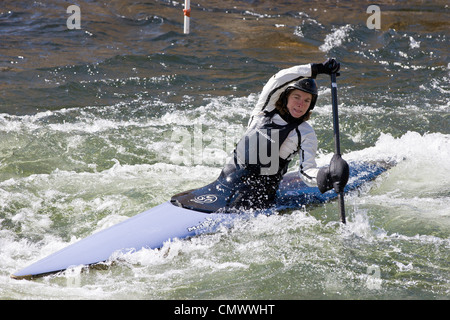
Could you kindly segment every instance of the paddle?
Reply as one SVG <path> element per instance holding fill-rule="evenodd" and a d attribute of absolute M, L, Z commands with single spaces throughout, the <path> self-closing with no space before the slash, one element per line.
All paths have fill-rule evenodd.
<path fill-rule="evenodd" d="M 332 102 L 333 124 L 334 135 L 335 149 L 335 153 L 331 162 L 330 166 L 334 167 L 330 171 L 335 173 L 335 179 L 332 179 L 335 192 L 338 194 L 338 198 L 340 213 L 340 219 L 342 223 L 346 223 L 345 211 L 344 196 L 344 188 L 348 180 L 349 172 L 348 164 L 341 158 L 340 146 L 339 127 L 338 111 L 337 94 L 337 88 L 336 77 L 340 74 L 335 72 L 331 74 L 331 84 Z"/>

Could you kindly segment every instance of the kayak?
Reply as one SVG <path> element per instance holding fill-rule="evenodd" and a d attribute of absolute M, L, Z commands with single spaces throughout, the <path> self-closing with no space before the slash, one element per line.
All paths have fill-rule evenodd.
<path fill-rule="evenodd" d="M 204 233 L 213 232 L 220 226 L 230 224 L 235 218 L 244 216 L 245 212 L 231 213 L 214 207 L 220 195 L 212 192 L 202 193 L 206 188 L 201 188 L 184 193 L 190 195 L 189 204 L 181 204 L 174 201 L 168 201 L 130 218 L 122 222 L 84 238 L 38 261 L 11 275 L 13 279 L 30 279 L 55 273 L 78 266 L 89 266 L 104 262 L 122 253 L 133 252 L 146 248 L 151 249 L 161 248 L 165 242 L 175 239 L 184 239 Z M 321 194 L 317 187 L 308 187 L 300 178 L 297 172 L 290 172 L 285 174 L 277 192 L 275 208 L 253 212 L 254 213 L 272 214 L 284 210 L 300 208 L 305 205 L 324 203 L 338 196 L 333 190 Z M 372 180 L 387 170 L 388 166 L 384 163 L 359 162 L 350 164 L 350 178 L 345 190 L 347 192 L 356 189 L 368 181 Z M 208 205 L 213 206 L 214 210 L 208 209 Z"/>

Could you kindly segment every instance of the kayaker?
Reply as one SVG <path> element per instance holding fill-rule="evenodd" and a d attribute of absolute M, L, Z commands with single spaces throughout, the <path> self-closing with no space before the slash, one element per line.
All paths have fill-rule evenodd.
<path fill-rule="evenodd" d="M 213 208 L 235 209 L 258 209 L 270 207 L 275 204 L 276 192 L 291 160 L 298 154 L 300 158 L 299 173 L 302 180 L 309 186 L 318 186 L 322 193 L 331 189 L 336 179 L 342 179 L 341 174 L 335 170 L 340 168 L 342 163 L 325 168 L 318 169 L 315 159 L 318 146 L 317 138 L 313 128 L 307 121 L 310 117 L 318 97 L 318 88 L 315 79 L 318 74 L 329 74 L 339 72 L 340 64 L 334 59 L 329 59 L 322 63 L 315 63 L 295 66 L 281 71 L 272 76 L 263 88 L 258 101 L 251 115 L 247 131 L 238 143 L 234 151 L 224 167 L 218 179 L 211 184 L 194 192 L 189 191 L 172 197 L 172 201 L 180 205 L 191 206 L 193 201 L 204 206 L 204 211 L 217 211 Z M 201 204 L 202 196 L 214 194 L 215 199 Z"/>

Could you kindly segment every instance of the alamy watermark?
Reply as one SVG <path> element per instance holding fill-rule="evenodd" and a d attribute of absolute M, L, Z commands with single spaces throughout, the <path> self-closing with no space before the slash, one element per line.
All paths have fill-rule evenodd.
<path fill-rule="evenodd" d="M 375 265 L 372 265 L 368 267 L 366 272 L 367 276 L 366 287 L 370 290 L 380 290 L 381 288 L 381 283 L 382 283 L 380 267 Z"/>
<path fill-rule="evenodd" d="M 67 28 L 71 30 L 76 29 L 81 29 L 81 10 L 79 6 L 75 5 L 71 5 L 67 7 L 66 13 L 71 14 L 67 19 L 66 24 Z M 370 29 L 381 29 L 381 8 L 377 5 L 369 5 L 366 10 L 366 13 L 371 14 L 366 21 L 366 26 Z"/>
<path fill-rule="evenodd" d="M 190 130 L 185 127 L 178 127 L 173 129 L 170 139 L 170 144 L 172 148 L 168 149 L 166 153 L 159 156 L 163 157 L 168 156 L 171 163 L 190 166 L 195 165 L 223 165 L 230 162 L 232 157 L 236 164 L 242 166 L 249 166 L 256 165 L 260 170 L 260 175 L 272 175 L 277 173 L 279 169 L 280 151 L 280 146 L 282 143 L 279 138 L 279 129 L 273 129 L 255 128 L 245 131 L 242 126 L 229 126 L 226 130 L 212 129 L 203 130 L 202 124 L 195 124 Z M 168 159 L 158 159 L 163 161 Z"/>
<path fill-rule="evenodd" d="M 367 19 L 366 24 L 369 29 L 381 29 L 381 11 L 379 6 L 375 5 L 371 5 L 367 7 L 366 13 L 371 13 L 371 14 Z"/>
<path fill-rule="evenodd" d="M 369 5 L 366 10 L 366 13 L 371 14 L 366 21 L 366 26 L 370 29 L 377 29 L 377 30 L 381 29 L 381 8 L 377 5 Z M 79 6 L 75 5 L 71 5 L 67 7 L 66 12 L 70 15 L 66 22 L 67 28 L 71 30 L 76 29 L 81 29 L 81 10 Z"/>
<path fill-rule="evenodd" d="M 66 12 L 69 14 L 71 14 L 67 20 L 66 23 L 67 28 L 71 30 L 76 29 L 81 29 L 81 11 L 79 6 L 75 5 L 70 5 L 69 7 L 68 5 Z"/>
<path fill-rule="evenodd" d="M 185 165 L 189 166 L 198 165 L 222 165 L 226 163 L 228 157 L 233 151 L 239 138 L 243 135 L 245 131 L 244 127 L 237 125 L 228 126 L 225 130 L 214 128 L 204 129 L 202 124 L 195 124 L 191 126 L 181 126 L 173 128 L 169 133 L 170 136 L 163 137 L 163 140 L 168 141 L 165 145 L 169 146 L 163 150 L 158 150 L 157 154 L 160 158 L 155 160 L 166 161 L 178 165 Z"/>
<path fill-rule="evenodd" d="M 330 292 L 342 292 L 347 289 L 356 289 L 365 288 L 371 291 L 381 290 L 383 281 L 381 277 L 381 270 L 379 266 L 375 265 L 367 266 L 365 274 L 363 273 L 349 281 L 347 281 L 338 275 L 333 272 L 328 273 L 325 278 L 325 289 Z"/>

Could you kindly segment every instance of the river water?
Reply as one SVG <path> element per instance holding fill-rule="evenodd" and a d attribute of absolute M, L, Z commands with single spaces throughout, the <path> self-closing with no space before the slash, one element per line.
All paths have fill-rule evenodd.
<path fill-rule="evenodd" d="M 380 29 L 368 29 L 368 2 L 329 1 L 324 4 L 307 1 L 192 1 L 191 34 L 183 34 L 183 4 L 179 1 L 78 1 L 81 29 L 68 29 L 67 1 L 6 1 L 0 5 L 0 299 L 450 299 L 450 189 L 448 179 L 450 168 L 450 111 L 449 1 L 379 1 Z M 174 193 L 205 185 L 216 178 L 225 159 L 245 127 L 263 84 L 278 70 L 297 64 L 321 62 L 332 55 L 342 62 L 338 93 L 343 157 L 348 160 L 389 161 L 398 164 L 359 191 L 346 196 L 347 225 L 339 224 L 337 202 L 236 222 L 234 226 L 187 240 L 174 240 L 159 250 L 145 250 L 121 256 L 108 269 L 77 270 L 29 281 L 11 280 L 10 274 L 71 243 L 170 199 Z M 319 138 L 318 165 L 327 164 L 333 153 L 332 117 L 329 77 L 319 76 L 320 95 L 311 122 Z"/>

